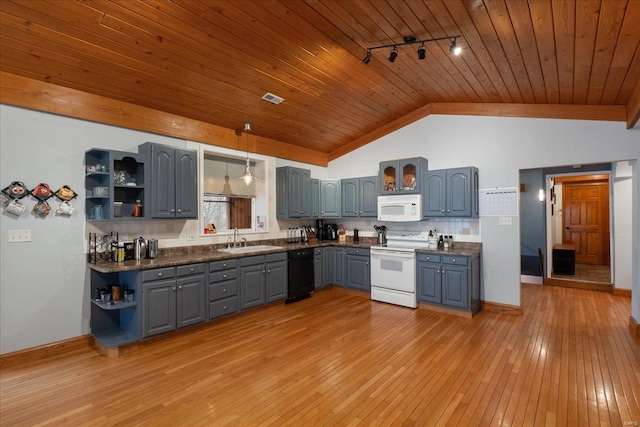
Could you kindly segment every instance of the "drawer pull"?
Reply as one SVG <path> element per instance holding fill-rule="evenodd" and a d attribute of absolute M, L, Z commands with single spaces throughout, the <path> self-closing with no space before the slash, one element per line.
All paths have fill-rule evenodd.
<path fill-rule="evenodd" d="M 192 268 L 191 267 L 190 272 L 194 272 L 194 268 Z"/>
<path fill-rule="evenodd" d="M 223 310 L 226 311 L 227 310 L 227 306 L 223 306 Z"/>
<path fill-rule="evenodd" d="M 162 273 L 158 273 L 158 277 L 162 277 Z"/>
<path fill-rule="evenodd" d="M 456 261 L 457 260 L 453 259 L 452 262 L 455 263 Z"/>
<path fill-rule="evenodd" d="M 222 292 L 225 293 L 227 292 L 226 288 L 223 288 Z"/>
<path fill-rule="evenodd" d="M 226 262 L 225 264 L 224 262 L 223 267 L 226 268 L 227 266 Z"/>
<path fill-rule="evenodd" d="M 227 277 L 227 276 L 225 273 L 223 276 L 223 279 L 226 279 Z"/>

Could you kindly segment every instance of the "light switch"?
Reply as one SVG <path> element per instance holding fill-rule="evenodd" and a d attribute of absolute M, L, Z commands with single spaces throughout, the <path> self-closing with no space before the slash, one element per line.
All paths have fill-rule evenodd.
<path fill-rule="evenodd" d="M 499 225 L 507 226 L 511 226 L 512 224 L 512 217 L 499 217 Z"/>
<path fill-rule="evenodd" d="M 8 243 L 24 242 L 28 242 L 32 241 L 31 233 L 31 229 L 24 229 L 20 230 L 8 230 Z"/>

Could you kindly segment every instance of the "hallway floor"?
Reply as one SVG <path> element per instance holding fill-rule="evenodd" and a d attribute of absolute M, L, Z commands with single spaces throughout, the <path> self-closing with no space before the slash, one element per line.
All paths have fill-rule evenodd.
<path fill-rule="evenodd" d="M 611 272 L 609 266 L 582 264 L 575 264 L 575 275 L 559 274 L 554 273 L 551 277 L 558 279 L 565 279 L 593 282 L 604 283 L 611 283 Z"/>

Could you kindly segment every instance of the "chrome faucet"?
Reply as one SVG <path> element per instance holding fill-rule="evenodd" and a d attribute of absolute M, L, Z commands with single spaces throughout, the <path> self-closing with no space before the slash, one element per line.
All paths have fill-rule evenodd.
<path fill-rule="evenodd" d="M 236 248 L 237 246 L 238 229 L 236 228 L 234 228 L 233 241 L 233 247 Z"/>

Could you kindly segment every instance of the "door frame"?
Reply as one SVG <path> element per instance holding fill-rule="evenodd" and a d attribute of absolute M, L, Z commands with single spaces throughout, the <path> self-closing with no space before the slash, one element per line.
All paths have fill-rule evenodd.
<path fill-rule="evenodd" d="M 604 171 L 595 171 L 567 173 L 549 174 L 545 175 L 546 195 L 549 202 L 545 203 L 546 233 L 546 253 L 544 278 L 551 278 L 552 267 L 553 239 L 552 229 L 554 226 L 554 218 L 551 214 L 553 201 L 550 200 L 553 186 L 552 182 L 553 178 L 562 177 L 582 176 L 603 175 L 607 175 L 609 198 L 608 206 L 609 218 L 609 251 L 610 283 L 614 283 L 613 279 L 615 275 L 614 269 L 615 263 L 614 259 L 615 255 L 614 249 L 613 216 L 613 190 L 612 171 L 606 170 Z M 570 279 L 561 279 L 565 281 Z"/>

